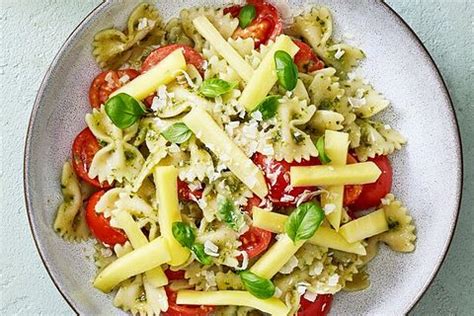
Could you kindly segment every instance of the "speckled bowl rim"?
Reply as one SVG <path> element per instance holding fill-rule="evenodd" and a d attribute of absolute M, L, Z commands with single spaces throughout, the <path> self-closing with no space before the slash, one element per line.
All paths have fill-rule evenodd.
<path fill-rule="evenodd" d="M 30 198 L 30 189 L 27 179 L 29 172 L 29 155 L 32 135 L 31 131 L 35 120 L 41 97 L 45 89 L 46 83 L 48 81 L 52 71 L 56 64 L 64 54 L 68 45 L 83 29 L 88 23 L 90 19 L 106 7 L 108 1 L 106 0 L 93 9 L 76 27 L 67 38 L 58 51 L 45 74 L 37 93 L 29 121 L 24 150 L 23 172 L 24 194 L 29 224 L 33 239 L 43 264 L 47 272 L 56 288 L 76 314 L 80 314 L 80 308 L 77 307 L 73 298 L 66 294 L 58 280 L 54 277 L 49 268 L 47 259 L 45 258 L 43 249 L 37 238 L 37 232 L 35 226 L 32 222 L 32 210 Z M 431 55 L 423 43 L 414 31 L 404 19 L 389 5 L 385 1 L 380 0 L 380 3 L 386 7 L 389 13 L 396 17 L 407 29 L 410 36 L 419 44 L 423 51 L 430 61 L 430 65 L 435 71 L 439 78 L 443 88 L 443 92 L 449 101 L 450 110 L 453 115 L 451 119 L 454 120 L 456 128 L 456 146 L 458 149 L 455 155 L 460 162 L 460 180 L 458 185 L 456 214 L 449 231 L 449 239 L 429 278 L 417 294 L 404 314 L 409 313 L 421 299 L 433 282 L 445 260 L 452 243 L 454 232 L 458 222 L 461 204 L 464 172 L 463 154 L 460 129 L 451 97 L 445 81 L 439 69 Z"/>

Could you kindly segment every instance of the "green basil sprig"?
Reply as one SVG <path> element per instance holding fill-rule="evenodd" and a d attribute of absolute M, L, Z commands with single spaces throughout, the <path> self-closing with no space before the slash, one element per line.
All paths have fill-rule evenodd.
<path fill-rule="evenodd" d="M 255 19 L 256 15 L 256 10 L 255 6 L 251 5 L 245 5 L 245 6 L 241 8 L 239 15 L 239 25 L 241 28 L 245 28 Z"/>
<path fill-rule="evenodd" d="M 273 283 L 268 279 L 262 278 L 249 271 L 243 271 L 239 273 L 242 282 L 246 290 L 256 297 L 261 299 L 265 299 L 269 298 L 273 296 L 275 292 L 275 287 Z"/>
<path fill-rule="evenodd" d="M 322 137 L 319 137 L 316 143 L 316 147 L 318 151 L 320 160 L 323 164 L 327 164 L 331 162 L 331 160 L 327 155 L 325 151 L 325 140 L 324 136 L 320 136 Z"/>
<path fill-rule="evenodd" d="M 105 104 L 105 109 L 106 113 L 113 123 L 118 127 L 122 129 L 128 128 L 136 122 L 139 118 L 143 116 L 146 112 L 142 104 L 130 95 L 123 93 L 119 93 L 108 100 Z"/>
<path fill-rule="evenodd" d="M 192 227 L 182 222 L 175 222 L 172 226 L 172 233 L 174 237 L 183 247 L 190 248 L 192 247 L 195 241 L 195 236 L 194 231 Z"/>
<path fill-rule="evenodd" d="M 293 211 L 289 217 L 285 225 L 285 230 L 288 236 L 295 242 L 302 240 L 306 240 L 312 237 L 316 231 L 319 227 L 323 219 L 325 214 L 318 202 L 311 201 L 302 204 Z"/>
<path fill-rule="evenodd" d="M 217 214 L 219 219 L 224 222 L 234 230 L 239 230 L 243 223 L 243 219 L 242 215 L 239 210 L 236 209 L 234 203 L 230 199 L 226 198 L 219 201 L 218 206 L 218 214 Z"/>
<path fill-rule="evenodd" d="M 191 137 L 192 133 L 192 132 L 184 123 L 180 122 L 176 123 L 175 123 L 166 129 L 161 133 L 164 138 L 173 143 L 175 143 L 180 144 L 185 142 Z"/>
<path fill-rule="evenodd" d="M 196 244 L 192 245 L 191 250 L 199 262 L 205 265 L 209 265 L 213 262 L 211 257 L 205 253 L 203 244 L 198 243 L 194 243 Z"/>
<path fill-rule="evenodd" d="M 190 226 L 182 222 L 174 222 L 172 226 L 172 233 L 174 237 L 182 246 L 187 248 L 191 250 L 199 262 L 205 265 L 209 265 L 212 264 L 212 258 L 205 253 L 203 244 L 195 243 L 195 236 L 194 229 Z"/>
<path fill-rule="evenodd" d="M 296 87 L 298 76 L 298 71 L 297 67 L 293 61 L 293 58 L 286 52 L 281 50 L 275 51 L 274 57 L 275 67 L 278 79 L 280 85 L 288 91 L 292 90 Z"/>
<path fill-rule="evenodd" d="M 217 78 L 210 78 L 212 79 L 207 79 L 203 81 L 199 89 L 200 93 L 207 97 L 214 98 L 218 96 L 222 95 L 230 91 L 237 86 L 237 82 L 231 83 L 230 83 L 224 80 Z"/>
<path fill-rule="evenodd" d="M 262 113 L 262 116 L 263 120 L 267 120 L 275 116 L 279 105 L 279 101 L 281 98 L 281 96 L 275 95 L 269 95 L 271 96 L 267 96 L 256 108 L 255 111 L 258 111 Z"/>

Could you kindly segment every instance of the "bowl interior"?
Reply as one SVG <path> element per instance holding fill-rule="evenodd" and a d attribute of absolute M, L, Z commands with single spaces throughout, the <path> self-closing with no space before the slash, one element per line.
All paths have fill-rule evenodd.
<path fill-rule="evenodd" d="M 392 102 L 392 107 L 382 115 L 383 120 L 403 133 L 408 139 L 408 144 L 392 157 L 395 175 L 393 193 L 406 204 L 417 226 L 417 250 L 410 254 L 399 254 L 382 247 L 380 254 L 370 265 L 371 287 L 363 292 L 337 294 L 333 309 L 334 314 L 398 314 L 407 312 L 428 285 L 444 255 L 455 223 L 460 193 L 461 172 L 459 139 L 455 120 L 448 94 L 436 68 L 420 43 L 401 20 L 380 1 L 356 1 L 324 0 L 317 3 L 329 6 L 334 16 L 336 34 L 353 34 L 352 42 L 364 50 L 367 56 L 360 70 L 372 84 Z M 101 4 L 83 23 L 67 41 L 53 63 L 40 89 L 32 115 L 25 154 L 25 184 L 28 209 L 34 236 L 45 263 L 53 279 L 69 302 L 80 314 L 116 314 L 120 312 L 112 305 L 109 297 L 92 288 L 91 281 L 96 273 L 91 257 L 93 253 L 92 243 L 72 244 L 65 242 L 54 233 L 52 225 L 56 210 L 61 200 L 59 180 L 62 163 L 70 157 L 71 145 L 76 134 L 85 127 L 84 115 L 90 110 L 88 102 L 88 90 L 91 80 L 99 71 L 91 55 L 91 43 L 95 32 L 107 27 L 124 25 L 128 15 L 138 1 L 122 1 Z M 198 0 L 182 0 L 169 3 L 156 3 L 165 19 L 176 16 L 181 8 L 204 5 L 218 5 L 226 2 Z M 289 0 L 290 8 L 303 9 L 311 3 Z"/>

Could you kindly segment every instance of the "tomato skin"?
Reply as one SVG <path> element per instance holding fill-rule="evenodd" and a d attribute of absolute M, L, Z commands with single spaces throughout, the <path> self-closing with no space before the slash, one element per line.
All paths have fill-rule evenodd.
<path fill-rule="evenodd" d="M 164 271 L 164 272 L 167 277 L 169 281 L 178 280 L 184 279 L 185 275 L 185 271 L 183 270 L 171 271 L 173 270 L 168 269 Z"/>
<path fill-rule="evenodd" d="M 356 201 L 351 205 L 351 209 L 355 211 L 364 210 L 369 208 L 378 206 L 380 204 L 380 200 L 386 196 L 391 191 L 392 185 L 393 170 L 392 169 L 389 158 L 386 156 L 381 155 L 374 158 L 369 158 L 368 161 L 372 161 L 378 166 L 382 173 L 378 179 L 375 183 L 368 184 L 362 185 L 362 191 Z"/>
<path fill-rule="evenodd" d="M 195 201 L 198 199 L 202 198 L 203 191 L 202 189 L 191 191 L 187 183 L 179 179 L 178 180 L 178 187 L 177 185 L 178 191 L 178 196 L 180 200 L 185 201 Z"/>
<path fill-rule="evenodd" d="M 320 60 L 312 49 L 309 45 L 301 41 L 297 40 L 292 41 L 299 47 L 299 51 L 297 53 L 294 57 L 294 61 L 297 66 L 299 71 L 304 73 L 308 73 L 319 70 L 324 68 L 324 62 Z"/>
<path fill-rule="evenodd" d="M 89 99 L 91 107 L 98 108 L 108 100 L 110 94 L 119 88 L 123 85 L 119 79 L 123 76 L 127 75 L 131 80 L 138 76 L 139 72 L 133 69 L 124 69 L 122 70 L 113 70 L 105 71 L 99 74 L 93 81 L 90 87 L 89 92 Z M 106 78 L 109 74 L 111 80 L 107 81 Z"/>
<path fill-rule="evenodd" d="M 249 216 L 252 216 L 253 212 L 252 210 L 254 206 L 258 207 L 261 203 L 262 201 L 258 196 L 254 195 L 252 197 L 247 200 L 247 204 L 245 205 L 244 210 Z"/>
<path fill-rule="evenodd" d="M 282 33 L 283 25 L 277 9 L 272 5 L 262 0 L 248 0 L 247 3 L 254 6 L 256 10 L 256 18 L 244 29 L 238 27 L 232 36 L 234 38 L 253 38 L 255 41 L 255 47 L 258 48 L 261 44 L 265 44 L 270 40 L 275 40 L 276 37 Z M 238 6 L 232 6 L 223 10 L 225 14 L 229 13 L 234 17 L 238 16 L 242 7 L 237 5 Z"/>
<path fill-rule="evenodd" d="M 199 306 L 195 305 L 180 305 L 176 304 L 177 293 L 173 291 L 168 286 L 164 287 L 168 297 L 168 302 L 169 306 L 167 311 L 162 313 L 161 315 L 166 316 L 208 316 L 216 309 L 212 306 L 207 306 L 203 305 Z"/>
<path fill-rule="evenodd" d="M 357 200 L 360 195 L 362 191 L 362 185 L 346 185 L 344 188 L 344 193 L 343 204 L 344 206 L 348 206 L 352 204 Z M 358 163 L 358 161 L 355 157 L 348 153 L 347 158 L 347 164 L 351 164 Z"/>
<path fill-rule="evenodd" d="M 300 308 L 297 313 L 297 316 L 323 316 L 327 315 L 330 311 L 333 299 L 333 295 L 329 294 L 319 294 L 314 302 L 309 301 L 302 297 L 300 303 Z"/>
<path fill-rule="evenodd" d="M 84 128 L 76 137 L 73 143 L 72 148 L 72 164 L 76 174 L 83 180 L 95 187 L 100 188 L 107 189 L 111 187 L 107 182 L 100 183 L 97 178 L 91 179 L 88 174 L 88 172 L 94 156 L 101 148 L 97 140 L 90 130 L 89 128 Z"/>
<path fill-rule="evenodd" d="M 106 245 L 112 247 L 117 244 L 124 244 L 128 240 L 127 237 L 123 231 L 112 227 L 111 228 L 109 220 L 105 218 L 103 214 L 99 214 L 95 211 L 95 207 L 101 197 L 105 194 L 106 190 L 100 190 L 92 195 L 89 199 L 86 206 L 86 221 L 89 228 L 94 237 L 101 242 Z"/>
<path fill-rule="evenodd" d="M 253 258 L 257 256 L 267 249 L 272 238 L 272 233 L 263 229 L 258 228 L 253 226 L 251 226 L 249 230 L 240 236 L 239 239 L 242 243 L 240 250 L 247 252 L 249 259 Z"/>
<path fill-rule="evenodd" d="M 141 72 L 144 73 L 167 57 L 168 55 L 177 49 L 182 48 L 186 63 L 194 65 L 201 74 L 202 76 L 204 73 L 204 59 L 201 54 L 196 51 L 192 48 L 188 46 L 179 44 L 172 44 L 160 47 L 150 53 L 143 63 L 141 68 Z"/>
<path fill-rule="evenodd" d="M 278 161 L 257 152 L 252 158 L 253 162 L 263 170 L 267 185 L 269 189 L 268 199 L 272 202 L 274 206 L 283 207 L 292 206 L 296 204 L 296 198 L 306 190 L 314 190 L 316 187 L 293 187 L 285 192 L 285 189 L 290 186 L 290 168 L 293 166 L 312 166 L 321 164 L 317 157 L 313 157 L 309 160 L 303 160 L 299 163 L 295 161 L 289 163 L 283 160 L 282 161 Z M 281 199 L 287 195 L 295 198 L 291 201 L 286 201 Z"/>

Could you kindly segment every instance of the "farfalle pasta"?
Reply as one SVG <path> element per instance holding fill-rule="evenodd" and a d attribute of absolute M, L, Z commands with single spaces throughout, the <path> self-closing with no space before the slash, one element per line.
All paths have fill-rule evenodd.
<path fill-rule="evenodd" d="M 187 8 L 167 22 L 162 20 L 158 10 L 150 4 L 141 4 L 130 14 L 126 30 L 106 29 L 97 33 L 92 44 L 94 57 L 104 71 L 94 79 L 90 89 L 91 112 L 84 117 L 88 127 L 74 140 L 72 160 L 64 165 L 61 180 L 62 198 L 53 227 L 67 241 L 96 240 L 94 259 L 98 271 L 92 286 L 105 293 L 114 292 L 113 306 L 135 315 L 296 315 L 319 306 L 318 314 L 326 315 L 337 292 L 362 290 L 370 286 L 368 267 L 382 242 L 396 252 L 409 252 L 415 249 L 415 226 L 405 207 L 391 192 L 392 167 L 387 156 L 407 142 L 400 133 L 377 118 L 378 113 L 389 109 L 390 102 L 369 83 L 352 72 L 366 55 L 360 49 L 334 39 L 332 15 L 327 7 L 313 7 L 284 24 L 277 8 L 262 0 L 250 0 L 246 5 Z"/>

